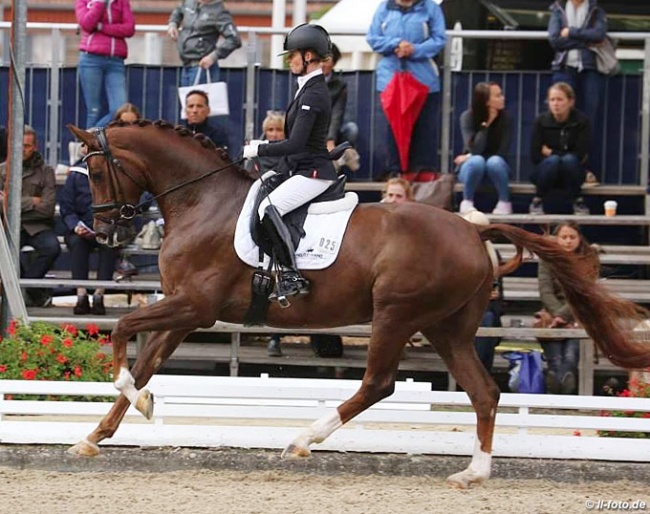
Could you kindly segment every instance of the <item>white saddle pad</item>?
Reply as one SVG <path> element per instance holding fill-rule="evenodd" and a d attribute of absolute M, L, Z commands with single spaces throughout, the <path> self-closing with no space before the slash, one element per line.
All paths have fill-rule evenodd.
<path fill-rule="evenodd" d="M 296 263 L 299 269 L 314 270 L 325 269 L 334 263 L 338 255 L 344 234 L 352 212 L 358 203 L 357 193 L 349 192 L 342 199 L 330 202 L 320 202 L 309 207 L 304 227 L 307 236 L 301 239 L 296 254 Z M 254 203 L 262 182 L 258 180 L 251 187 L 236 226 L 234 241 L 235 250 L 241 260 L 252 267 L 257 267 L 259 263 L 259 249 L 252 239 L 250 232 L 250 226 Z M 270 257 L 265 254 L 264 259 L 264 266 L 268 266 Z M 263 178 L 265 178 L 275 172 L 267 172 Z"/>

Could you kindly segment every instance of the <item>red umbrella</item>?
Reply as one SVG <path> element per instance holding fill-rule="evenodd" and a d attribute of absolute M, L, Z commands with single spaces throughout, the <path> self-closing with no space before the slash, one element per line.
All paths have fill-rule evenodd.
<path fill-rule="evenodd" d="M 393 132 L 400 157 L 401 171 L 408 171 L 409 150 L 413 128 L 429 93 L 429 88 L 421 83 L 406 71 L 396 72 L 380 97 L 382 107 Z"/>

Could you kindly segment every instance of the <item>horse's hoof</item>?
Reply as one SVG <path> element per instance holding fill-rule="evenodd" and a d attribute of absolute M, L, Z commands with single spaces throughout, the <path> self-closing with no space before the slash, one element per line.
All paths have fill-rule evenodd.
<path fill-rule="evenodd" d="M 475 473 L 468 470 L 463 471 L 450 476 L 446 480 L 446 484 L 451 487 L 458 489 L 466 490 L 467 489 L 474 485 L 479 485 L 483 483 L 486 479 L 485 477 L 477 476 Z"/>
<path fill-rule="evenodd" d="M 86 457 L 94 457 L 99 455 L 100 451 L 98 445 L 91 443 L 84 439 L 68 449 L 67 452 L 68 454 Z"/>
<path fill-rule="evenodd" d="M 136 403 L 135 407 L 147 420 L 151 420 L 153 416 L 154 406 L 154 395 L 147 389 L 141 390 Z"/>
<path fill-rule="evenodd" d="M 298 446 L 292 443 L 282 452 L 281 457 L 284 460 L 299 459 L 306 458 L 311 456 L 311 452 L 308 447 L 304 447 Z"/>

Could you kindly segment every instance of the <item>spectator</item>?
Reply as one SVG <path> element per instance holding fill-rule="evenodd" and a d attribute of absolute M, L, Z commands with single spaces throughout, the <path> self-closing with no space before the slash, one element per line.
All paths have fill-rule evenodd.
<path fill-rule="evenodd" d="M 194 84 L 199 68 L 209 70 L 211 82 L 219 82 L 219 71 L 218 60 L 226 58 L 235 50 L 241 47 L 241 40 L 231 14 L 225 7 L 221 0 L 183 0 L 180 5 L 172 11 L 168 24 L 168 34 L 171 39 L 177 42 L 178 52 L 183 64 L 181 79 L 181 86 L 190 86 Z M 200 77 L 200 83 L 206 83 L 207 79 Z"/>
<path fill-rule="evenodd" d="M 54 230 L 55 190 L 55 177 L 54 170 L 46 165 L 38 149 L 38 142 L 36 133 L 32 127 L 25 125 L 23 141 L 23 159 L 20 238 L 20 247 L 29 246 L 34 248 L 33 255 L 21 254 L 21 277 L 34 279 L 43 278 L 52 266 L 60 253 L 60 246 Z M 48 306 L 52 297 L 48 291 L 39 289 L 28 289 L 26 296 L 26 304 L 33 306 Z M 5 178 L 3 175 L 0 189 L 4 188 Z"/>
<path fill-rule="evenodd" d="M 508 181 L 510 169 L 506 159 L 511 136 L 511 126 L 508 114 L 505 110 L 505 99 L 500 86 L 494 83 L 480 82 L 475 86 L 472 101 L 471 108 L 462 113 L 460 122 L 464 145 L 464 153 L 454 159 L 459 175 L 459 181 L 464 184 L 463 200 L 460 206 L 460 213 L 465 214 L 474 208 L 474 198 L 477 186 L 482 182 L 488 181 L 493 183 L 498 192 L 498 202 L 492 212 L 496 214 L 512 214 Z"/>
<path fill-rule="evenodd" d="M 77 20 L 82 32 L 80 45 L 79 74 L 87 111 L 86 128 L 106 125 L 113 118 L 117 108 L 127 102 L 125 70 L 124 61 L 128 54 L 127 38 L 133 37 L 135 30 L 135 23 L 129 0 L 76 0 L 75 10 Z M 109 111 L 102 116 L 102 90 L 106 94 Z"/>
<path fill-rule="evenodd" d="M 262 124 L 263 132 L 262 139 L 271 142 L 285 140 L 285 113 L 280 111 L 269 111 Z M 259 158 L 262 166 L 262 171 L 272 170 L 276 170 L 280 165 L 282 157 L 278 156 L 267 156 Z"/>
<path fill-rule="evenodd" d="M 142 118 L 141 114 L 139 110 L 135 104 L 127 102 L 122 105 L 116 110 L 113 120 L 117 120 L 122 121 L 127 123 L 131 123 L 136 121 Z"/>
<path fill-rule="evenodd" d="M 415 124 L 410 145 L 409 170 L 401 170 L 397 146 L 391 130 L 387 130 L 387 145 L 388 153 L 386 167 L 386 176 L 395 176 L 400 172 L 431 172 L 434 168 L 434 157 L 436 153 L 432 149 L 432 143 L 435 139 L 435 93 L 440 92 L 440 82 L 438 69 L 433 59 L 444 47 L 446 41 L 444 16 L 442 10 L 435 2 L 428 0 L 387 0 L 381 2 L 375 13 L 367 37 L 367 41 L 374 51 L 380 54 L 381 58 L 377 66 L 377 91 L 383 92 L 396 73 L 404 70 L 408 71 L 421 83 L 429 88 L 429 94 Z"/>
<path fill-rule="evenodd" d="M 541 343 L 547 363 L 546 387 L 549 394 L 572 394 L 576 391 L 579 350 L 579 341 L 575 339 L 542 339 Z M 545 311 L 550 314 L 549 328 L 568 328 L 574 326 L 575 320 L 559 283 L 552 275 L 544 263 L 540 261 L 538 269 L 538 277 L 541 302 Z M 553 233 L 558 243 L 565 251 L 574 253 L 586 259 L 586 272 L 596 280 L 600 271 L 600 266 L 597 251 L 588 244 L 577 225 L 571 222 L 565 222 L 558 225 Z"/>
<path fill-rule="evenodd" d="M 400 204 L 414 200 L 411 185 L 407 180 L 400 178 L 391 178 L 386 182 L 383 190 L 381 203 L 391 203 Z"/>
<path fill-rule="evenodd" d="M 92 203 L 86 165 L 81 161 L 73 165 L 60 194 L 60 214 L 67 230 L 64 236 L 68 248 L 70 252 L 72 278 L 76 280 L 89 280 L 90 255 L 94 249 L 98 249 L 98 259 L 97 280 L 111 280 L 113 275 L 117 253 L 115 249 L 97 243 L 92 226 L 93 222 Z M 97 315 L 105 315 L 104 294 L 104 288 L 98 288 L 94 291 L 93 300 L 91 307 L 86 288 L 77 288 L 77 302 L 72 312 L 76 315 L 85 315 L 91 313 Z M 87 153 L 87 147 L 82 142 L 81 151 L 83 156 Z"/>
<path fill-rule="evenodd" d="M 333 150 L 337 144 L 347 141 L 354 145 L 358 136 L 358 126 L 353 122 L 344 123 L 347 103 L 347 84 L 341 77 L 333 73 L 333 69 L 341 58 L 341 53 L 337 46 L 333 43 L 331 57 L 323 62 L 322 68 L 331 98 L 332 104 L 332 111 L 327 138 L 327 145 L 328 151 Z"/>
<path fill-rule="evenodd" d="M 548 25 L 549 40 L 555 54 L 552 64 L 553 74 L 553 82 L 564 82 L 569 84 L 577 94 L 580 107 L 589 117 L 593 125 L 598 119 L 605 86 L 605 76 L 597 70 L 595 53 L 589 48 L 603 41 L 606 37 L 608 26 L 606 14 L 597 4 L 597 0 L 556 0 L 550 7 L 551 13 Z"/>
<path fill-rule="evenodd" d="M 575 108 L 575 95 L 571 85 L 559 81 L 549 88 L 547 96 L 549 110 L 536 118 L 533 128 L 531 146 L 531 157 L 535 167 L 530 178 L 536 186 L 536 194 L 529 207 L 530 214 L 544 214 L 543 201 L 552 188 L 560 188 L 567 192 L 573 200 L 573 213 L 579 215 L 588 215 L 589 211 L 581 195 L 581 186 L 585 178 L 585 165 L 591 133 L 591 126 L 586 116 Z"/>
<path fill-rule="evenodd" d="M 209 100 L 208 95 L 204 92 L 200 90 L 192 90 L 186 95 L 185 108 L 187 115 L 185 122 L 186 127 L 194 134 L 198 133 L 202 133 L 212 140 L 217 147 L 221 148 L 228 149 L 229 145 L 229 138 L 226 129 L 218 125 L 213 125 L 209 122 L 208 117 L 210 113 Z"/>
<path fill-rule="evenodd" d="M 8 138 L 6 129 L 4 126 L 0 126 L 0 163 L 4 163 L 6 161 L 7 155 Z"/>

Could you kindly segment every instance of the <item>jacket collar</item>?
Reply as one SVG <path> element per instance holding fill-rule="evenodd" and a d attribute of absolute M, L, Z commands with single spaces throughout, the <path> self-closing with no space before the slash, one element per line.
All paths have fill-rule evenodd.
<path fill-rule="evenodd" d="M 42 155 L 36 150 L 29 159 L 23 161 L 23 175 L 27 171 L 31 171 L 37 168 L 43 166 L 44 162 Z"/>
<path fill-rule="evenodd" d="M 310 79 L 315 77 L 319 75 L 323 75 L 321 67 L 303 76 L 299 76 L 297 79 L 298 89 L 294 97 L 298 96 L 303 88 Z"/>

